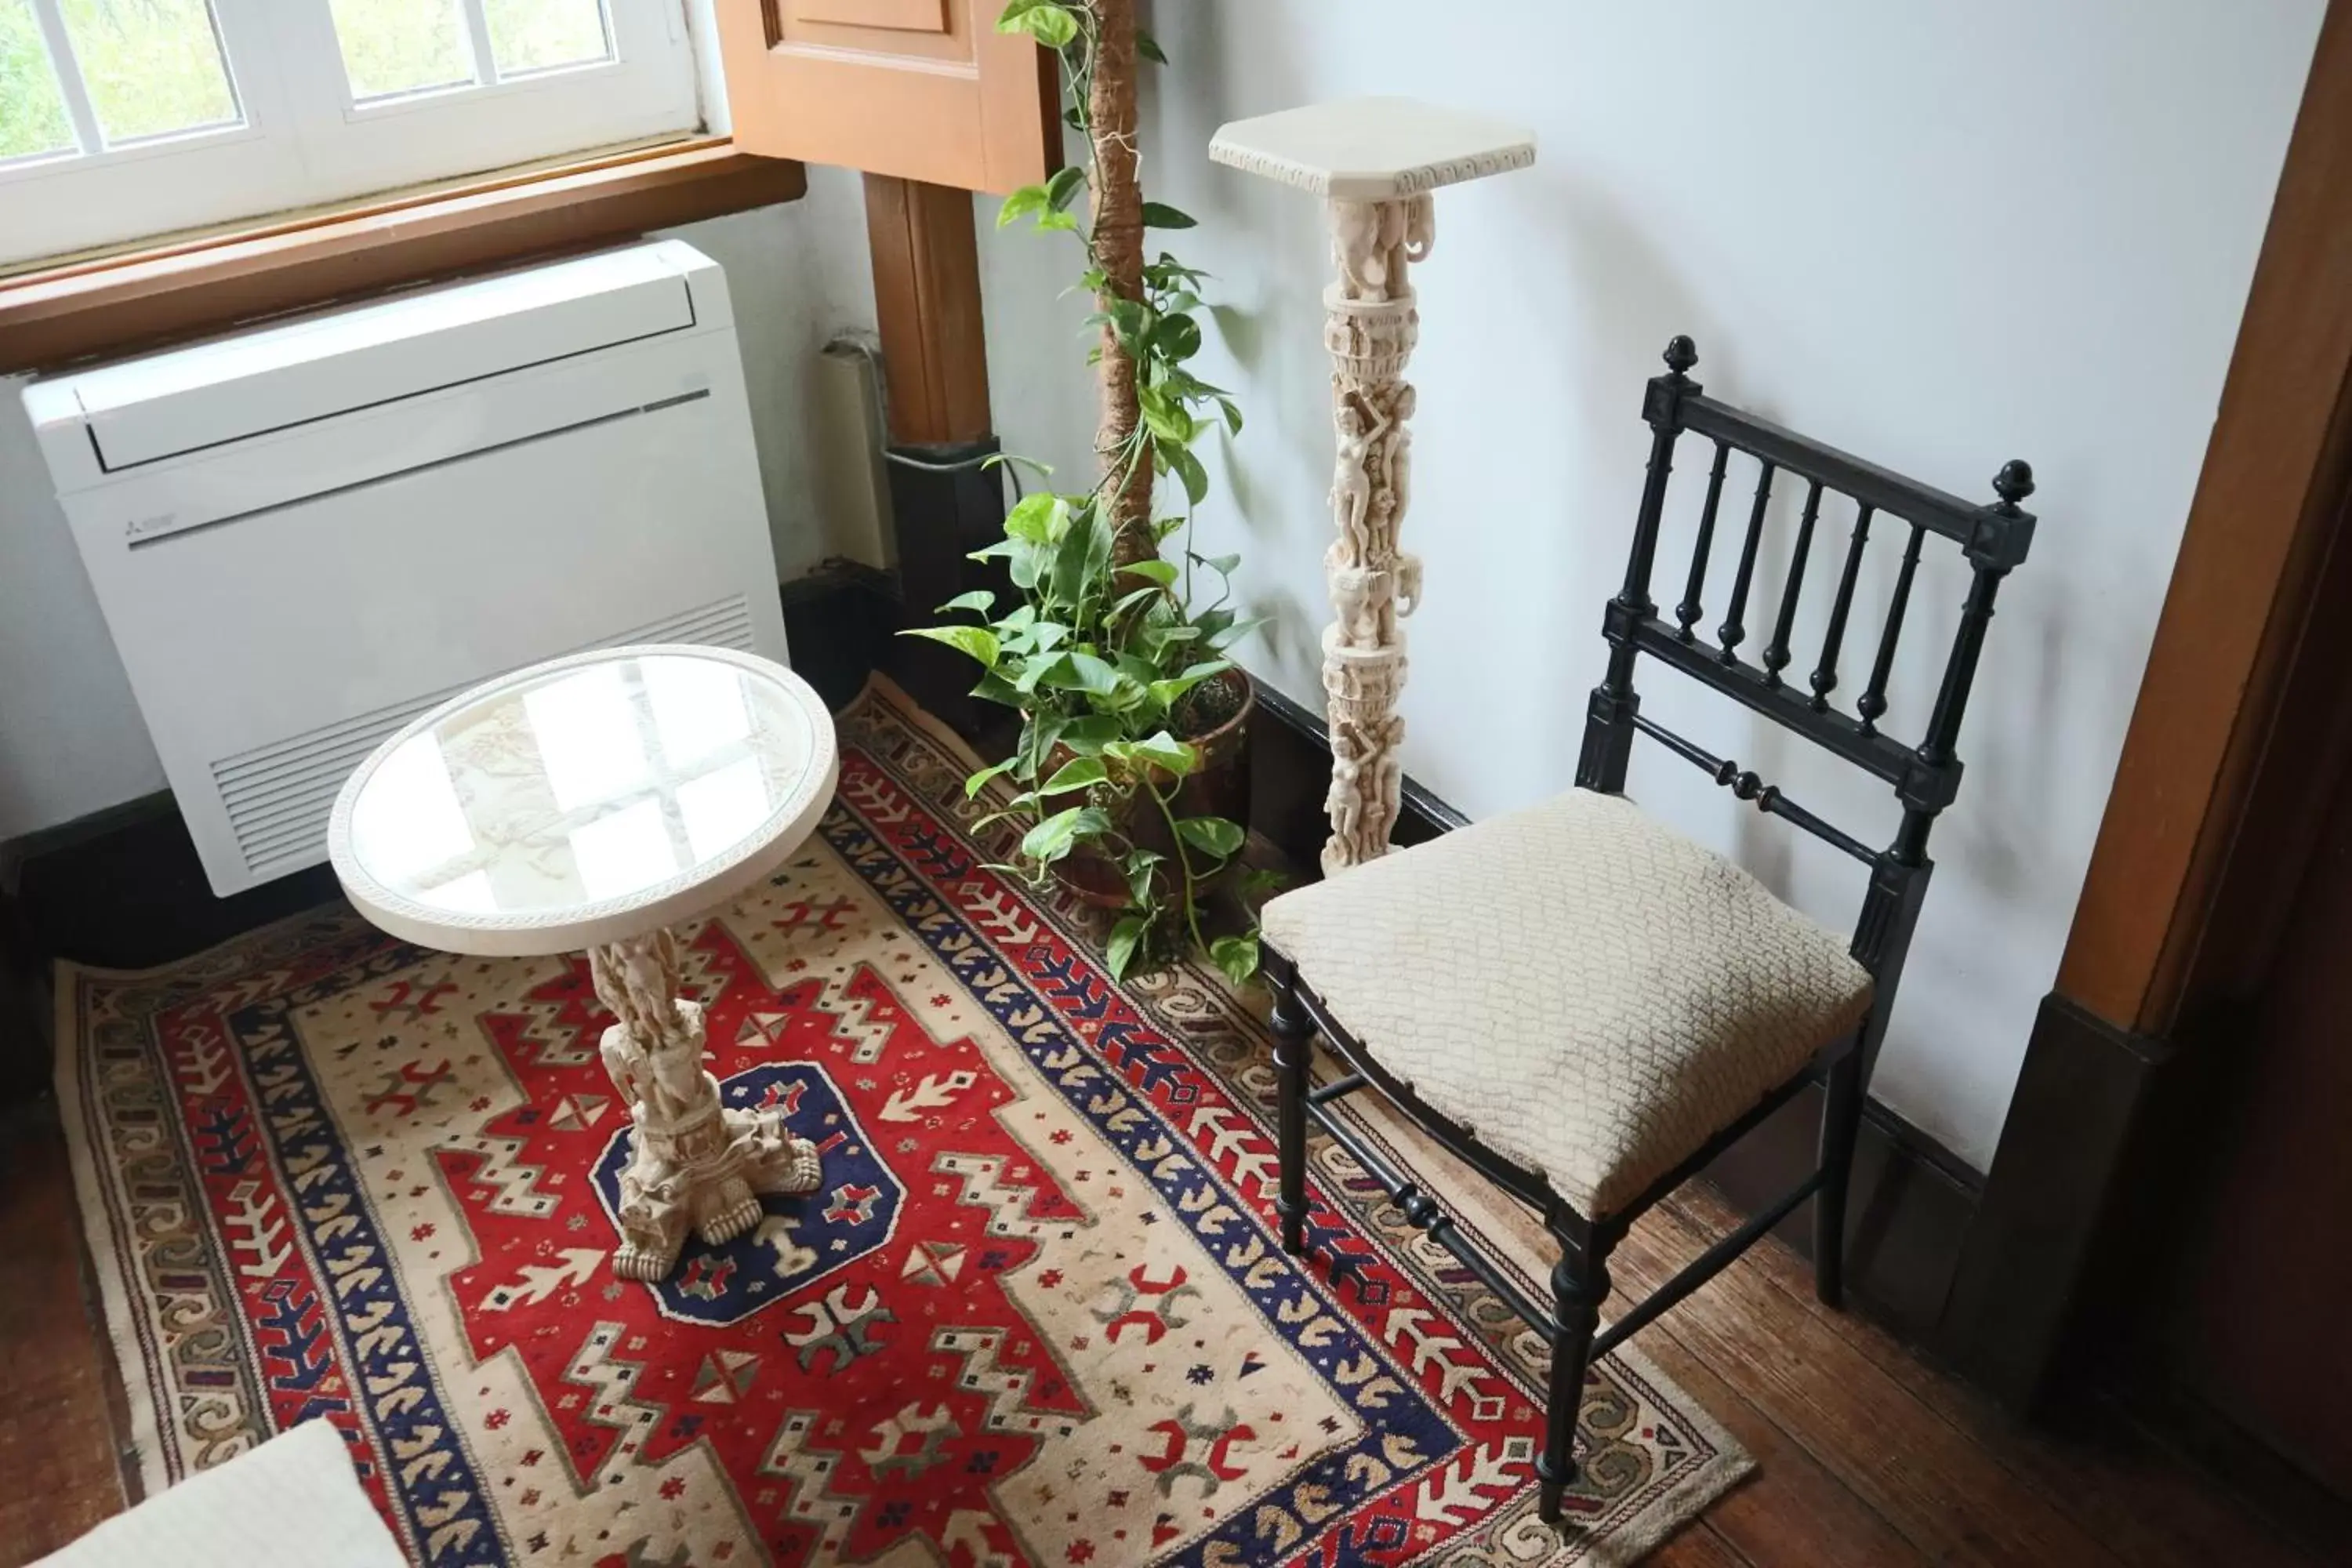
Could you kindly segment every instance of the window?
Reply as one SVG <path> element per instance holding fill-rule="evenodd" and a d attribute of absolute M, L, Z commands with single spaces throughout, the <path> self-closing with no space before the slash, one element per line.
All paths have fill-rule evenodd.
<path fill-rule="evenodd" d="M 692 59 L 678 0 L 0 0 L 0 264 L 329 201 L 694 126 L 698 121 Z"/>

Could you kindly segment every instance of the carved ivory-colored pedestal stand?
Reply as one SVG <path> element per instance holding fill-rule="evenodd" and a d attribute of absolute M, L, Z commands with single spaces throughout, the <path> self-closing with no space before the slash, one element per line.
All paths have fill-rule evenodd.
<path fill-rule="evenodd" d="M 1337 277 L 1325 291 L 1337 458 L 1330 500 L 1337 535 L 1326 554 L 1327 580 L 1335 618 L 1323 635 L 1325 690 L 1334 771 L 1327 806 L 1333 832 L 1320 857 L 1327 875 L 1385 854 L 1400 806 L 1403 721 L 1394 710 L 1407 671 L 1401 620 L 1421 599 L 1421 563 L 1399 547 L 1400 528 L 1411 497 L 1411 431 L 1416 392 L 1402 375 L 1418 334 L 1417 301 L 1408 269 L 1428 255 L 1433 240 L 1433 189 L 1532 164 L 1536 150 L 1529 132 L 1407 100 L 1371 99 L 1304 108 L 1227 124 L 1211 142 L 1211 159 L 1326 196 L 1329 205 Z"/>
<path fill-rule="evenodd" d="M 613 1258 L 613 1272 L 622 1279 L 657 1279 L 669 1272 L 689 1231 L 707 1243 L 719 1244 L 751 1231 L 763 1215 L 759 1194 L 805 1194 L 818 1187 L 821 1162 L 813 1143 L 789 1136 L 778 1110 L 725 1109 L 715 1076 L 704 1068 L 705 1032 L 700 1004 L 680 998 L 675 938 L 666 928 L 587 950 L 596 995 L 618 1020 L 601 1037 L 600 1058 L 635 1124 L 631 1161 L 621 1175 L 617 1218 L 624 1242 Z"/>
<path fill-rule="evenodd" d="M 345 783 L 329 826 L 330 857 L 352 905 L 392 935 L 447 952 L 551 956 L 586 949 L 594 992 L 617 1020 L 602 1035 L 601 1058 L 633 1121 L 631 1159 L 620 1176 L 613 1271 L 621 1279 L 657 1280 L 672 1269 L 689 1233 L 715 1245 L 751 1231 L 762 1216 L 760 1194 L 811 1193 L 820 1177 L 817 1148 L 790 1133 L 779 1108 L 729 1108 L 704 1061 L 705 1028 L 700 1005 L 682 997 L 678 949 L 670 924 L 717 908 L 772 873 L 812 833 L 833 794 L 839 763 L 830 716 L 817 694 L 779 664 L 727 648 L 639 646 L 571 656 L 494 680 L 430 711 L 383 742 Z"/>

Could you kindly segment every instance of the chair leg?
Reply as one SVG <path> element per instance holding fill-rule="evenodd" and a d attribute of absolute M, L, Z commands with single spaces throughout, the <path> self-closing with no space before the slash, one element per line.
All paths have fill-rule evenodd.
<path fill-rule="evenodd" d="M 1307 1135 L 1307 1110 L 1314 1048 L 1314 1029 L 1290 984 L 1276 984 L 1271 1024 L 1274 1036 L 1274 1056 L 1279 1079 L 1277 1117 L 1279 1186 L 1276 1206 L 1285 1250 L 1295 1257 L 1305 1252 Z"/>
<path fill-rule="evenodd" d="M 1557 1336 L 1552 1346 L 1548 1391 L 1545 1444 L 1535 1466 L 1539 1481 L 1539 1516 L 1546 1523 L 1557 1523 L 1562 1518 L 1564 1491 L 1576 1476 L 1574 1440 L 1591 1343 L 1598 1327 L 1600 1308 L 1611 1287 L 1603 1256 L 1583 1258 L 1574 1248 L 1566 1248 L 1552 1275 Z"/>
<path fill-rule="evenodd" d="M 1858 1049 L 1841 1059 L 1829 1070 L 1819 1146 L 1820 1167 L 1824 1180 L 1814 1199 L 1814 1258 L 1817 1298 L 1834 1309 L 1842 1306 L 1844 1283 L 1844 1233 L 1849 1183 L 1862 1107 L 1861 1058 Z"/>

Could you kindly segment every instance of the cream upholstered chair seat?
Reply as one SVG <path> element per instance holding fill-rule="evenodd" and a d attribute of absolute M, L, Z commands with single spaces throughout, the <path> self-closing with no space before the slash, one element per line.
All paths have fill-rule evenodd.
<path fill-rule="evenodd" d="M 1558 1194 L 1587 1215 L 1607 1215 L 1641 1194 L 1863 1020 L 1873 984 L 1843 940 L 1777 899 L 1745 870 L 1654 820 L 1623 797 L 1578 789 L 1525 811 L 1481 822 L 1275 899 L 1264 910 L 1265 937 L 1296 963 L 1300 981 L 1376 1063 L 1494 1152 L 1545 1176 Z"/>

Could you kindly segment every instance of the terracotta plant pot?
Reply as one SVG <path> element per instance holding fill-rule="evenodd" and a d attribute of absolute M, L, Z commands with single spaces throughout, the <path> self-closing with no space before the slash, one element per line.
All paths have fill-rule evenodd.
<path fill-rule="evenodd" d="M 1192 734 L 1171 725 L 1171 732 L 1202 750 L 1202 767 L 1179 784 L 1172 807 L 1179 817 L 1214 816 L 1246 825 L 1250 793 L 1247 733 L 1255 705 L 1254 684 L 1237 666 L 1201 685 L 1185 706 L 1227 714 L 1204 733 Z M 1129 900 L 1125 876 L 1114 861 L 1081 847 L 1054 865 L 1055 879 L 1082 900 L 1097 908 L 1118 909 Z M 1139 797 L 1129 806 L 1129 821 L 1121 828 L 1135 844 L 1156 850 L 1173 863 L 1176 850 L 1165 823 L 1146 799 Z M 1048 758 L 1048 776 L 1072 755 L 1057 746 Z"/>

